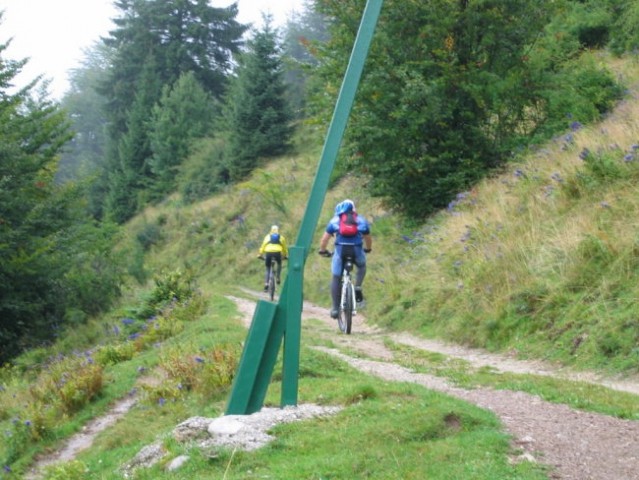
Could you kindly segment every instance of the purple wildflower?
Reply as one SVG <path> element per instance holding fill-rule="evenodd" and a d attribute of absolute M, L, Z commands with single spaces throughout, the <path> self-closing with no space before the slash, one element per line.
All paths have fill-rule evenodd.
<path fill-rule="evenodd" d="M 554 189 L 552 185 L 548 185 L 543 188 L 544 192 L 544 196 L 547 198 L 551 196 L 553 194 L 554 190 Z"/>
<path fill-rule="evenodd" d="M 124 318 L 121 320 L 122 324 L 126 325 L 130 325 L 134 323 L 134 320 L 130 318 L 126 317 L 128 318 Z"/>
<path fill-rule="evenodd" d="M 516 169 L 514 172 L 514 176 L 518 178 L 525 178 L 526 176 L 525 172 L 524 171 L 520 169 Z"/>
<path fill-rule="evenodd" d="M 588 148 L 585 148 L 580 152 L 579 157 L 582 160 L 586 160 L 589 156 L 590 158 L 591 153 Z"/>
<path fill-rule="evenodd" d="M 203 363 L 206 361 L 201 357 L 197 356 L 194 358 L 197 363 Z"/>
<path fill-rule="evenodd" d="M 137 331 L 136 333 L 134 333 L 128 336 L 129 341 L 130 340 L 134 340 L 137 339 L 140 335 Z"/>
<path fill-rule="evenodd" d="M 634 161 L 635 158 L 633 153 L 629 153 L 624 156 L 624 162 L 628 163 Z"/>
<path fill-rule="evenodd" d="M 10 473 L 12 472 L 11 468 L 7 465 L 4 465 L 3 469 L 6 473 Z"/>
<path fill-rule="evenodd" d="M 158 400 L 158 405 L 161 406 L 161 407 L 165 405 L 166 401 L 163 397 L 160 397 Z"/>
<path fill-rule="evenodd" d="M 580 130 L 583 126 L 580 122 L 576 121 L 575 121 L 570 124 L 570 127 L 572 131 L 576 131 Z"/>

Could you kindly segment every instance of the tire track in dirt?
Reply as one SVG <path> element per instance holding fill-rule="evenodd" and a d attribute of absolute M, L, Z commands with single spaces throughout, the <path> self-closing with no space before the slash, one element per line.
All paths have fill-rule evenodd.
<path fill-rule="evenodd" d="M 432 375 L 417 373 L 392 362 L 393 354 L 384 344 L 384 337 L 408 346 L 466 360 L 476 367 L 488 366 L 502 372 L 527 373 L 588 382 L 635 394 L 639 393 L 639 384 L 630 380 L 618 381 L 603 379 L 597 375 L 558 369 L 542 362 L 517 360 L 509 357 L 416 337 L 407 333 L 387 333 L 366 324 L 363 316 L 357 315 L 351 336 L 340 334 L 327 309 L 305 302 L 303 306 L 302 317 L 305 329 L 313 328 L 314 335 L 330 339 L 339 347 L 364 354 L 366 359 L 346 355 L 336 348 L 314 347 L 346 362 L 361 371 L 389 381 L 402 381 L 415 383 L 469 402 L 493 412 L 499 417 L 505 429 L 512 437 L 513 448 L 522 452 L 517 461 L 523 460 L 539 462 L 549 467 L 549 478 L 571 480 L 639 480 L 639 422 L 619 419 L 605 415 L 575 410 L 565 405 L 550 403 L 537 396 L 521 392 L 483 388 L 469 390 L 453 386 L 444 379 Z M 228 297 L 236 303 L 246 326 L 250 326 L 256 301 L 233 297 Z M 259 298 L 259 292 L 245 292 Z M 314 322 L 310 320 L 320 320 L 319 326 Z"/>
<path fill-rule="evenodd" d="M 341 348 L 356 352 L 374 360 L 346 355 L 336 348 L 314 347 L 346 362 L 361 371 L 389 381 L 411 382 L 464 400 L 494 412 L 500 419 L 505 429 L 513 438 L 513 447 L 523 452 L 515 461 L 537 461 L 551 468 L 549 478 L 571 480 L 639 480 L 639 422 L 619 419 L 603 415 L 575 410 L 564 405 L 549 403 L 537 396 L 521 392 L 483 388 L 469 390 L 453 386 L 444 379 L 432 375 L 416 373 L 393 362 L 393 352 L 383 345 L 385 338 L 416 348 L 463 359 L 478 367 L 488 366 L 502 372 L 527 373 L 591 382 L 621 391 L 639 393 L 639 383 L 631 381 L 613 381 L 591 374 L 570 372 L 539 362 L 521 361 L 508 357 L 428 339 L 419 338 L 407 333 L 389 333 L 366 324 L 361 313 L 354 318 L 352 335 L 344 335 L 339 332 L 336 321 L 330 318 L 328 309 L 304 301 L 302 315 L 305 330 L 310 328 L 317 337 L 330 340 Z M 118 402 L 107 414 L 91 421 L 80 432 L 69 439 L 60 450 L 40 458 L 25 478 L 31 480 L 39 479 L 41 470 L 52 463 L 73 460 L 78 452 L 90 447 L 97 434 L 114 424 L 135 404 L 135 398 L 127 397 Z M 256 304 L 254 300 L 232 296 L 227 296 L 236 304 L 244 326 L 250 327 Z M 244 290 L 255 299 L 263 297 L 262 293 Z"/>

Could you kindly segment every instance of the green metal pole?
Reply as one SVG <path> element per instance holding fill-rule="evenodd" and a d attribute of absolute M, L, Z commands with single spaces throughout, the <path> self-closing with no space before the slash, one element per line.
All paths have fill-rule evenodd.
<path fill-rule="evenodd" d="M 282 389 L 282 405 L 297 405 L 297 398 L 301 329 L 301 315 L 303 300 L 303 271 L 306 257 L 311 247 L 314 232 L 317 224 L 339 148 L 356 93 L 382 4 L 384 0 L 368 0 L 338 98 L 314 182 L 295 246 L 291 248 L 289 266 L 293 267 L 289 273 L 286 293 L 281 300 L 283 304 L 286 328 L 284 345 Z"/>
<path fill-rule="evenodd" d="M 300 349 L 301 337 L 301 316 L 303 297 L 303 273 L 305 257 L 303 247 L 292 246 L 289 250 L 288 271 L 285 288 L 280 301 L 284 317 L 285 331 L 283 350 L 283 360 L 281 406 L 297 405 Z"/>
<path fill-rule="evenodd" d="M 368 0 L 362 18 L 351 56 L 334 111 L 333 117 L 328 131 L 314 183 L 302 222 L 296 244 L 306 249 L 307 255 L 311 246 L 316 226 L 318 222 L 328 187 L 331 174 L 333 170 L 360 79 L 382 5 L 384 0 Z"/>
<path fill-rule="evenodd" d="M 296 405 L 297 401 L 303 293 L 302 289 L 305 260 L 309 252 L 336 159 L 364 66 L 383 0 L 368 0 L 362 18 L 351 56 L 337 101 L 314 182 L 296 243 L 289 250 L 289 273 L 283 285 L 282 292 L 277 305 L 267 302 L 259 301 L 256 309 L 226 410 L 226 414 L 249 414 L 261 410 L 279 348 L 284 336 L 282 392 L 281 405 Z"/>

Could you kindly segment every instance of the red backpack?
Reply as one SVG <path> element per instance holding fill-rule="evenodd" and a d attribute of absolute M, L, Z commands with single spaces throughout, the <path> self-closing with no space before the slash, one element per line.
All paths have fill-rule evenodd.
<path fill-rule="evenodd" d="M 350 212 L 348 213 L 342 213 L 340 216 L 339 227 L 339 231 L 340 235 L 348 237 L 356 236 L 358 234 L 357 217 L 357 212 Z"/>

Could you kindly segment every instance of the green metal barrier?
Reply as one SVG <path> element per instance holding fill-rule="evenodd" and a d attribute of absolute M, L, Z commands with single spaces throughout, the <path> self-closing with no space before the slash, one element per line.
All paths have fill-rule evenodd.
<path fill-rule="evenodd" d="M 311 247 L 315 230 L 349 116 L 382 5 L 384 0 L 368 0 L 363 15 L 326 138 L 317 172 L 296 242 L 289 250 L 289 268 L 277 304 L 261 300 L 257 304 L 227 406 L 226 414 L 249 414 L 259 411 L 262 407 L 280 347 L 283 340 L 283 369 L 281 406 L 297 405 L 301 327 L 301 317 L 303 298 L 303 275 L 305 260 Z"/>

